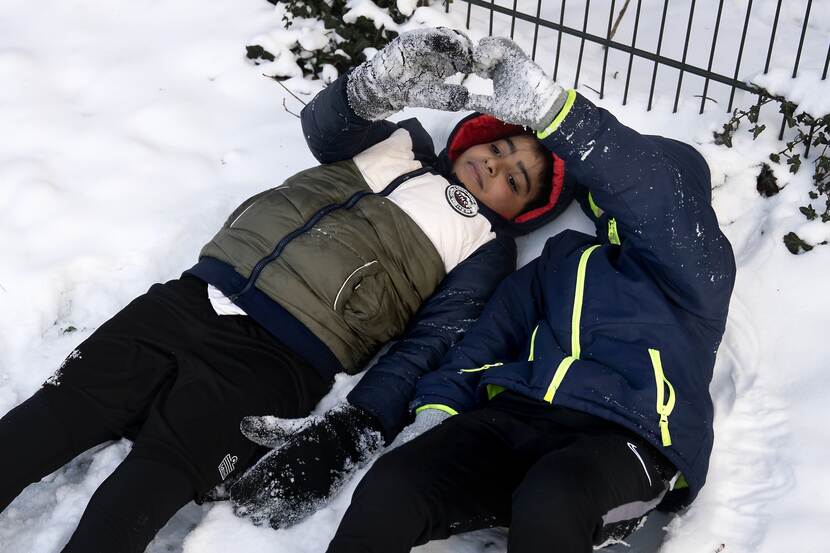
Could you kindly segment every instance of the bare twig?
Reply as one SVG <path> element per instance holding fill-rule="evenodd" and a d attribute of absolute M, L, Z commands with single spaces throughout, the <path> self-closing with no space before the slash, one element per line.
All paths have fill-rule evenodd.
<path fill-rule="evenodd" d="M 297 114 L 290 111 L 287 107 L 285 98 L 283 98 L 283 102 L 282 103 L 285 110 L 286 111 L 292 115 L 293 115 L 298 118 L 300 118 L 301 117 Z"/>
<path fill-rule="evenodd" d="M 626 11 L 629 4 L 630 0 L 626 0 L 619 13 L 615 21 L 609 34 L 608 41 L 612 40 L 617 30 Z M 607 49 L 607 46 L 604 47 Z"/>
<path fill-rule="evenodd" d="M 582 86 L 591 90 L 597 94 L 598 95 L 600 95 L 600 91 L 586 84 L 582 84 Z"/>
<path fill-rule="evenodd" d="M 298 97 L 280 81 L 273 76 L 272 76 L 264 74 L 262 75 L 265 76 L 274 80 L 290 94 L 294 98 L 305 106 L 307 103 L 303 101 Z"/>

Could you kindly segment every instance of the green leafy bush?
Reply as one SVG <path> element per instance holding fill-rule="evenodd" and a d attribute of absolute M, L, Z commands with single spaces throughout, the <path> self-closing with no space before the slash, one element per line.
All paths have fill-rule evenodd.
<path fill-rule="evenodd" d="M 383 27 L 377 28 L 372 20 L 363 16 L 358 17 L 354 23 L 344 23 L 343 16 L 348 12 L 346 0 L 288 0 L 282 3 L 286 6 L 286 14 L 283 19 L 284 29 L 291 29 L 294 18 L 316 19 L 323 22 L 328 33 L 328 44 L 321 48 L 309 51 L 296 44 L 291 48 L 304 75 L 321 79 L 324 65 L 330 64 L 341 74 L 366 60 L 363 50 L 369 48 L 380 49 L 397 36 L 397 32 Z M 387 10 L 390 17 L 398 26 L 410 18 L 399 10 L 395 0 L 373 0 L 378 7 Z M 274 61 L 274 55 L 260 45 L 248 45 L 247 50 L 247 58 L 254 60 Z M 428 0 L 419 0 L 418 5 L 428 5 Z M 277 0 L 267 0 L 273 4 L 277 4 Z M 284 80 L 283 76 L 274 78 L 278 80 Z"/>
<path fill-rule="evenodd" d="M 830 113 L 819 118 L 805 112 L 799 112 L 796 104 L 782 96 L 777 96 L 762 88 L 756 86 L 754 91 L 758 96 L 758 102 L 745 110 L 735 108 L 731 118 L 724 125 L 722 131 L 714 133 L 715 143 L 731 148 L 733 135 L 740 127 L 744 118 L 751 126 L 746 130 L 752 134 L 754 140 L 766 130 L 766 125 L 758 124 L 761 107 L 770 103 L 777 103 L 787 127 L 795 130 L 795 137 L 786 142 L 783 149 L 769 154 L 769 161 L 779 165 L 784 164 L 789 167 L 789 173 L 797 174 L 806 160 L 810 160 L 814 171 L 812 177 L 813 189 L 808 192 L 809 200 L 799 209 L 806 219 L 811 221 L 820 218 L 823 223 L 830 222 L 830 157 L 827 152 L 830 145 Z M 760 194 L 767 197 L 777 194 L 781 188 L 769 164 L 763 163 L 757 179 L 757 189 Z M 783 239 L 785 245 L 791 253 L 796 254 L 812 250 L 816 244 L 808 244 L 794 232 L 789 232 Z M 813 205 L 815 200 L 820 200 L 819 205 L 823 202 L 823 206 L 818 209 Z M 813 157 L 808 158 L 812 150 Z"/>

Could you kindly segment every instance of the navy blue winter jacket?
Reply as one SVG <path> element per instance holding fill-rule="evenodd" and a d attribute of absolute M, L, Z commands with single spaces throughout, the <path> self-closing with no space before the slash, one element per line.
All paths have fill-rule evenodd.
<path fill-rule="evenodd" d="M 567 230 L 549 239 L 541 256 L 504 280 L 479 320 L 443 360 L 441 368 L 419 380 L 414 408 L 436 407 L 452 413 L 472 410 L 505 388 L 548 403 L 597 415 L 626 427 L 645 438 L 680 470 L 689 486 L 689 502 L 695 497 L 705 481 L 713 440 L 713 409 L 708 389 L 717 351 L 724 329 L 736 271 L 731 247 L 720 230 L 711 205 L 710 173 L 704 160 L 691 146 L 662 137 L 642 135 L 620 123 L 609 113 L 578 95 L 559 128 L 542 142 L 563 159 L 576 180 L 591 193 L 583 201 L 597 223 L 597 237 Z"/>

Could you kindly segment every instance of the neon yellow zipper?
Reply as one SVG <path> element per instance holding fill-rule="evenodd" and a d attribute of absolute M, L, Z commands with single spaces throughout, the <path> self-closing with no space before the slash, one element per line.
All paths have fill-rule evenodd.
<path fill-rule="evenodd" d="M 668 418 L 674 408 L 676 399 L 674 389 L 672 385 L 666 377 L 663 368 L 659 350 L 649 348 L 648 352 L 653 366 L 656 386 L 656 410 L 660 418 L 659 423 L 663 447 L 667 447 L 672 445 L 669 429 L 669 423 Z M 668 388 L 668 399 L 664 403 L 665 393 L 665 388 Z"/>
<path fill-rule="evenodd" d="M 595 245 L 588 248 L 582 254 L 578 266 L 573 306 L 572 319 L 571 354 L 562 360 L 556 370 L 544 397 L 545 401 L 552 403 L 556 392 L 564 379 L 572 363 L 579 358 L 581 352 L 580 339 L 580 322 L 583 303 L 584 289 L 588 260 L 593 251 L 601 246 Z"/>
<path fill-rule="evenodd" d="M 460 369 L 459 373 L 467 373 L 478 372 L 486 370 L 490 368 L 500 366 L 504 364 L 501 362 L 490 364 L 486 364 L 480 367 L 471 369 Z"/>

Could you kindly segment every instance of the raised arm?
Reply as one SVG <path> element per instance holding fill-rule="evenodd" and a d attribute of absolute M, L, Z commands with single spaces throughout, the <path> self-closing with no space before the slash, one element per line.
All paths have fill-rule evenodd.
<path fill-rule="evenodd" d="M 440 110 L 457 111 L 463 107 L 468 95 L 467 89 L 459 85 L 444 84 L 443 79 L 458 72 L 470 72 L 472 56 L 472 43 L 460 32 L 444 28 L 416 29 L 399 35 L 373 57 L 340 78 L 321 92 L 301 112 L 301 122 L 305 138 L 314 156 L 324 164 L 351 158 L 359 152 L 387 138 L 398 126 L 383 119 L 405 107 L 427 107 Z"/>
<path fill-rule="evenodd" d="M 612 115 L 572 91 L 567 91 L 553 81 L 514 43 L 506 38 L 489 37 L 481 40 L 474 54 L 474 63 L 479 74 L 493 78 L 493 96 L 471 95 L 467 107 L 490 113 L 507 122 L 527 125 L 537 131 L 537 138 L 564 160 L 568 171 L 579 184 L 589 189 L 595 212 L 604 211 L 609 224 L 609 241 L 621 244 L 621 256 L 630 255 L 654 274 L 667 296 L 689 313 L 703 320 L 723 321 L 736 270 L 730 245 L 721 232 L 710 204 L 711 186 L 708 167 L 702 157 L 690 146 L 667 138 L 643 135 L 622 124 Z"/>
<path fill-rule="evenodd" d="M 343 75 L 316 95 L 312 101 L 305 106 L 301 112 L 301 123 L 304 137 L 312 154 L 320 163 L 331 163 L 351 158 L 360 152 L 389 137 L 399 127 L 394 123 L 385 120 L 369 121 L 357 115 L 349 105 L 346 94 L 347 81 L 352 72 Z"/>
<path fill-rule="evenodd" d="M 560 123 L 540 132 L 544 144 L 563 158 L 570 172 L 581 185 L 589 189 L 594 210 L 611 220 L 624 255 L 634 256 L 651 270 L 668 297 L 687 311 L 702 319 L 723 320 L 734 280 L 735 268 L 731 246 L 720 230 L 711 202 L 711 186 L 709 170 L 701 155 L 690 145 L 662 137 L 643 135 L 619 122 L 612 114 L 571 91 L 566 107 L 560 115 Z"/>

